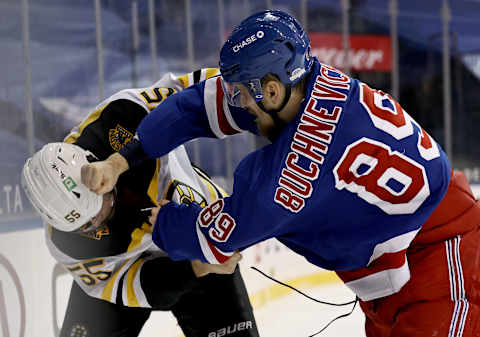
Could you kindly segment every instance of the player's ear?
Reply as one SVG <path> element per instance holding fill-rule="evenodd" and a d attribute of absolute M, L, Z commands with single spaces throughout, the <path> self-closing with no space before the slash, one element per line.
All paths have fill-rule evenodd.
<path fill-rule="evenodd" d="M 264 97 L 272 107 L 277 108 L 282 104 L 283 100 L 282 94 L 284 87 L 283 89 L 283 84 L 278 81 L 274 80 L 269 80 L 264 86 Z"/>

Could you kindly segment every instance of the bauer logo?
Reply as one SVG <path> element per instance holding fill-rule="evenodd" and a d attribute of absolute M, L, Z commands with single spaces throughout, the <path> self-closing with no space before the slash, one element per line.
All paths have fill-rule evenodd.
<path fill-rule="evenodd" d="M 245 321 L 234 324 L 227 327 L 225 327 L 213 332 L 210 332 L 207 337 L 219 337 L 228 336 L 235 333 L 240 331 L 252 329 L 253 327 L 252 321 L 248 320 L 250 321 Z"/>
<path fill-rule="evenodd" d="M 305 73 L 305 69 L 301 68 L 297 68 L 293 70 L 291 75 L 289 79 L 292 81 L 293 81 L 300 77 Z"/>
<path fill-rule="evenodd" d="M 260 30 L 261 31 L 257 31 L 256 34 L 254 34 L 241 41 L 241 42 L 233 46 L 232 50 L 235 53 L 239 52 L 241 49 L 247 46 L 264 37 L 264 32 Z"/>

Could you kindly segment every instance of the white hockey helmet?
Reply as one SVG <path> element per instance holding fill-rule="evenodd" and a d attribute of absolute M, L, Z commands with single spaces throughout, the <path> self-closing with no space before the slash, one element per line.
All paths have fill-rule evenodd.
<path fill-rule="evenodd" d="M 22 170 L 21 181 L 23 189 L 34 207 L 42 217 L 45 222 L 62 231 L 75 231 L 95 217 L 102 207 L 103 197 L 91 191 L 81 183 L 81 167 L 88 163 L 87 156 L 92 154 L 76 145 L 65 143 L 49 143 L 27 160 Z"/>

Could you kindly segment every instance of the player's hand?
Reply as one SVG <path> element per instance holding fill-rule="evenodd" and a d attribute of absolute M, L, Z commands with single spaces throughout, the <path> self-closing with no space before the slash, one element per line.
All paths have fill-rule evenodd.
<path fill-rule="evenodd" d="M 149 222 L 151 225 L 155 225 L 158 213 L 161 207 L 165 205 L 169 202 L 171 201 L 167 200 L 165 200 L 165 199 L 160 202 L 158 207 L 156 207 L 151 210 L 151 214 L 149 217 Z"/>
<path fill-rule="evenodd" d="M 128 169 L 128 163 L 124 157 L 117 153 L 115 153 L 105 160 L 103 161 L 95 162 L 84 165 L 81 169 L 81 177 L 82 183 L 88 187 L 89 189 L 98 194 L 103 194 L 111 191 L 114 187 L 120 174 L 124 172 Z"/>
<path fill-rule="evenodd" d="M 222 264 L 212 264 L 204 263 L 199 260 L 195 260 L 191 261 L 193 271 L 197 278 L 204 276 L 210 273 L 221 274 L 232 274 L 235 270 L 239 262 L 242 258 L 242 256 L 239 252 L 235 251 L 233 255 L 225 262 Z"/>

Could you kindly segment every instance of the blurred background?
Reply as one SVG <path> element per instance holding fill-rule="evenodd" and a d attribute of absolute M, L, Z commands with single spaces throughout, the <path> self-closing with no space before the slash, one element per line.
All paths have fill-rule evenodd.
<path fill-rule="evenodd" d="M 0 156 L 0 223 L 32 217 L 31 208 L 18 187 L 20 169 L 26 157 L 48 142 L 61 140 L 101 100 L 124 88 L 149 86 L 166 72 L 180 74 L 201 68 L 217 66 L 219 48 L 232 28 L 250 13 L 269 8 L 286 10 L 300 20 L 312 38 L 312 53 L 325 63 L 332 65 L 378 89 L 391 93 L 402 105 L 445 149 L 455 168 L 465 170 L 472 183 L 480 180 L 477 164 L 480 154 L 480 134 L 475 127 L 480 121 L 480 20 L 480 1 L 470 0 L 443 1 L 439 0 L 314 0 L 272 0 L 268 1 L 240 0 L 81 0 L 75 1 L 53 0 L 1 0 L 0 5 Z M 261 144 L 252 135 L 240 135 L 225 141 L 203 139 L 188 145 L 192 160 L 212 175 L 224 179 L 224 184 L 229 187 L 234 168 L 244 155 Z"/>
<path fill-rule="evenodd" d="M 5 329 L 10 316 L 2 315 L 10 299 L 2 294 L 2 279 L 4 288 L 26 289 L 23 273 L 17 269 L 19 259 L 8 256 L 26 250 L 25 261 L 39 249 L 38 236 L 41 225 L 19 185 L 20 172 L 26 158 L 48 142 L 59 141 L 103 99 L 122 89 L 148 86 L 167 72 L 182 74 L 203 67 L 217 67 L 219 48 L 232 28 L 251 13 L 269 8 L 285 10 L 296 17 L 308 31 L 312 41 L 312 52 L 323 62 L 336 67 L 376 88 L 390 93 L 414 119 L 442 145 L 456 169 L 464 170 L 472 184 L 480 182 L 480 134 L 477 130 L 480 120 L 480 0 L 470 0 L 186 0 L 0 0 L 0 150 L 0 282 L 0 333 L 5 337 L 25 333 L 25 305 L 18 305 L 18 317 Z M 235 167 L 244 156 L 265 143 L 252 135 L 238 135 L 224 141 L 201 139 L 186 145 L 193 161 L 229 188 Z M 256 248 L 254 262 L 258 264 L 262 256 L 275 250 Z M 28 301 L 31 295 L 16 296 L 16 302 Z M 50 276 L 43 281 L 50 284 Z"/>

